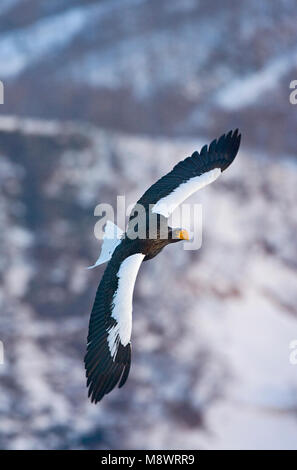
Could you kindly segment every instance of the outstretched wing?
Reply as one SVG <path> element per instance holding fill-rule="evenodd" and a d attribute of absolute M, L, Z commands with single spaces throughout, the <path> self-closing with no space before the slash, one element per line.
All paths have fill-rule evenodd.
<path fill-rule="evenodd" d="M 165 175 L 149 188 L 140 199 L 137 204 L 141 204 L 147 211 L 152 204 L 152 212 L 168 217 L 172 213 L 174 209 L 193 193 L 215 180 L 233 161 L 238 151 L 241 137 L 236 129 L 234 132 L 230 131 L 227 135 L 223 135 L 217 140 L 212 141 L 209 146 L 205 145 L 198 154 L 197 150 L 191 156 L 180 162 L 174 167 L 172 171 Z"/>
<path fill-rule="evenodd" d="M 90 319 L 87 352 L 85 358 L 85 366 L 90 400 L 96 403 L 116 386 L 122 387 L 128 378 L 130 368 L 131 354 L 132 306 L 132 301 L 134 286 L 137 274 L 145 255 L 138 253 L 128 256 L 123 248 L 119 246 L 116 250 L 107 266 L 97 291 Z"/>

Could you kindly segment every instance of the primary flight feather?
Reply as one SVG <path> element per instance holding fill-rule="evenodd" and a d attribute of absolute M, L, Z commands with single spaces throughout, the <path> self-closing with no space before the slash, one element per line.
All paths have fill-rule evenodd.
<path fill-rule="evenodd" d="M 116 240 L 113 250 L 108 246 L 108 254 L 101 255 L 95 266 L 110 259 L 105 270 L 97 291 L 90 318 L 85 365 L 90 401 L 97 403 L 117 385 L 121 388 L 125 383 L 129 374 L 131 359 L 132 301 L 134 286 L 138 271 L 142 262 L 154 258 L 166 245 L 190 238 L 186 230 L 170 228 L 167 219 L 176 207 L 192 194 L 213 181 L 232 163 L 239 149 L 241 137 L 236 129 L 205 146 L 198 152 L 194 152 L 191 156 L 180 162 L 167 174 L 160 179 L 147 190 L 139 200 L 131 213 L 126 232 L 122 236 L 120 241 Z M 153 217 L 157 218 L 156 236 L 152 238 L 148 229 L 150 221 Z M 140 233 L 143 225 L 146 237 L 135 236 L 135 229 Z M 144 209 L 141 216 L 139 207 Z M 111 229 L 112 224 L 110 222 L 107 230 Z"/>

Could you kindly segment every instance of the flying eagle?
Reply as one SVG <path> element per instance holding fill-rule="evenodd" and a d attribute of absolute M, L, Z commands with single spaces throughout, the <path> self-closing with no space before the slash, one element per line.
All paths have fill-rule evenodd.
<path fill-rule="evenodd" d="M 135 281 L 141 263 L 156 256 L 166 245 L 189 239 L 188 231 L 177 228 L 170 228 L 167 219 L 176 207 L 192 194 L 215 180 L 233 161 L 238 151 L 241 137 L 237 130 L 221 136 L 218 140 L 214 140 L 209 146 L 205 145 L 198 154 L 197 150 L 191 156 L 180 162 L 166 175 L 161 178 L 147 190 L 139 200 L 137 204 L 144 208 L 144 217 L 138 219 L 137 225 L 146 223 L 153 215 L 158 218 L 156 236 L 152 239 L 146 227 L 146 237 L 133 237 L 132 233 L 135 229 L 134 209 L 131 213 L 126 232 L 123 233 L 109 221 L 106 226 L 101 254 L 95 266 L 109 261 L 98 288 L 90 318 L 85 364 L 88 392 L 92 402 L 98 402 L 117 385 L 122 388 L 128 378 L 131 360 L 132 300 Z M 114 228 L 117 232 L 114 240 L 110 239 L 110 233 Z M 161 236 L 161 231 L 165 228 L 167 236 Z"/>

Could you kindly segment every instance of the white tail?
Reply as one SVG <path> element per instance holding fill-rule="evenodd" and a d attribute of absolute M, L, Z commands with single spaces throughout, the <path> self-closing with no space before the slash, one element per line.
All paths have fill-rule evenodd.
<path fill-rule="evenodd" d="M 107 221 L 104 232 L 103 243 L 101 249 L 100 255 L 95 264 L 86 269 L 91 269 L 109 261 L 110 260 L 115 249 L 119 244 L 121 242 L 121 238 L 123 234 L 123 232 L 118 226 L 114 224 L 111 221 Z"/>

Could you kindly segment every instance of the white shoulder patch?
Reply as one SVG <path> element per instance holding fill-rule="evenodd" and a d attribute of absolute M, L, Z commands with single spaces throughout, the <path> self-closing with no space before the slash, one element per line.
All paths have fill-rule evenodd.
<path fill-rule="evenodd" d="M 107 221 L 104 232 L 103 241 L 100 254 L 95 264 L 86 269 L 91 269 L 100 265 L 110 260 L 115 249 L 120 243 L 123 232 L 118 226 L 114 224 L 110 221 Z"/>
<path fill-rule="evenodd" d="M 221 173 L 221 169 L 216 168 L 199 176 L 194 177 L 185 182 L 180 185 L 169 194 L 158 201 L 153 207 L 152 212 L 162 215 L 165 217 L 169 217 L 176 208 L 179 205 L 185 200 L 192 194 L 202 188 L 216 180 Z"/>
<path fill-rule="evenodd" d="M 118 348 L 118 340 L 120 340 L 123 346 L 126 346 L 129 342 L 131 338 L 132 326 L 132 304 L 134 287 L 138 271 L 145 255 L 141 253 L 137 253 L 126 258 L 122 263 L 117 274 L 118 280 L 118 286 L 113 298 L 113 307 L 111 316 L 118 322 L 108 331 L 108 344 L 112 356 L 114 359 Z"/>

